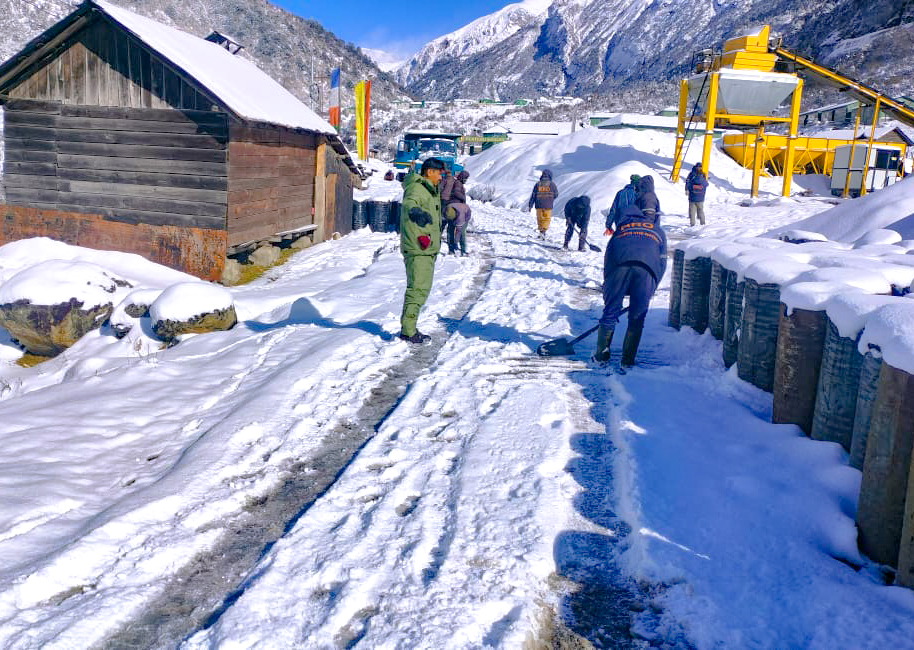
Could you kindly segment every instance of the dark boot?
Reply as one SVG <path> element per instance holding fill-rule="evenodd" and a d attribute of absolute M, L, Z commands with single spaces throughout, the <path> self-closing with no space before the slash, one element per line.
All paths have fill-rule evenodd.
<path fill-rule="evenodd" d="M 598 332 L 596 350 L 593 359 L 599 363 L 606 363 L 610 358 L 610 347 L 614 332 L 614 327 L 608 327 L 604 325 L 600 325 Z"/>
<path fill-rule="evenodd" d="M 644 321 L 642 320 L 637 322 L 629 324 L 623 344 L 623 348 L 621 366 L 628 368 L 635 366 L 635 359 L 643 331 Z"/>

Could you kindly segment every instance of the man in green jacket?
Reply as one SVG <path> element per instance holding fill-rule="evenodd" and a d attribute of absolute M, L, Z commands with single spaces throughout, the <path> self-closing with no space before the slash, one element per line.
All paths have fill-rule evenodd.
<path fill-rule="evenodd" d="M 400 209 L 401 252 L 405 263 L 407 282 L 401 319 L 401 331 L 399 338 L 411 343 L 424 344 L 431 338 L 417 330 L 418 316 L 428 297 L 432 286 L 435 263 L 441 244 L 441 204 L 438 186 L 445 166 L 438 158 L 429 158 L 422 164 L 420 175 L 410 174 L 403 180 L 404 193 Z"/>

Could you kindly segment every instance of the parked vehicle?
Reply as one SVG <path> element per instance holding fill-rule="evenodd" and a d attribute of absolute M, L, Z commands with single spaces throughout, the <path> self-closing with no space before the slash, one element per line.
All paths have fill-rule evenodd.
<path fill-rule="evenodd" d="M 457 162 L 458 146 L 460 134 L 426 130 L 411 130 L 405 132 L 398 143 L 394 164 L 399 171 L 398 178 L 402 178 L 407 173 L 420 167 L 423 161 L 429 158 L 434 157 L 443 161 L 447 169 L 453 174 L 463 170 L 463 166 Z"/>

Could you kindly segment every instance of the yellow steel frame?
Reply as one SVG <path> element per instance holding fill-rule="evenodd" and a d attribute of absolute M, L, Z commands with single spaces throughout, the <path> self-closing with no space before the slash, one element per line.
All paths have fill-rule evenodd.
<path fill-rule="evenodd" d="M 674 159 L 671 180 L 677 183 L 681 168 L 686 130 L 685 118 L 688 112 L 688 81 L 684 79 L 680 83 L 680 93 L 676 140 L 674 152 Z"/>
<path fill-rule="evenodd" d="M 812 73 L 834 84 L 847 91 L 852 97 L 873 106 L 877 101 L 882 105 L 882 109 L 890 113 L 896 118 L 910 126 L 914 126 L 914 110 L 882 94 L 876 90 L 802 57 L 782 47 L 778 46 L 772 51 L 780 57 L 806 69 Z"/>
<path fill-rule="evenodd" d="M 707 68 L 710 82 L 704 118 L 706 126 L 702 154 L 702 163 L 705 173 L 709 173 L 711 148 L 715 124 L 757 125 L 751 167 L 753 171 L 752 195 L 757 196 L 759 178 L 765 168 L 770 168 L 783 176 L 782 195 L 789 197 L 793 173 L 799 167 L 804 170 L 810 167 L 817 173 L 829 173 L 834 155 L 833 142 L 845 142 L 825 139 L 824 159 L 818 143 L 824 139 L 798 138 L 799 114 L 804 82 L 800 78 L 793 93 L 790 116 L 786 118 L 718 113 L 717 106 L 721 67 L 769 70 L 773 68 L 771 56 L 777 56 L 807 70 L 831 83 L 836 84 L 858 100 L 875 106 L 874 117 L 867 148 L 867 162 L 875 142 L 875 128 L 880 110 L 884 110 L 909 125 L 914 126 L 914 110 L 862 84 L 802 57 L 777 45 L 768 45 L 769 26 L 765 27 L 756 34 L 731 39 L 725 43 L 723 55 L 717 55 Z M 674 183 L 678 181 L 683 161 L 689 86 L 687 79 L 680 81 L 679 115 L 671 179 Z M 784 136 L 770 136 L 764 133 L 764 123 L 787 122 L 786 148 L 776 147 L 773 152 L 767 151 L 773 139 Z M 866 174 L 864 172 L 860 194 L 866 194 Z M 748 166 L 744 151 L 741 164 Z M 900 144 L 903 156 L 907 147 Z M 850 189 L 845 186 L 845 197 Z"/>

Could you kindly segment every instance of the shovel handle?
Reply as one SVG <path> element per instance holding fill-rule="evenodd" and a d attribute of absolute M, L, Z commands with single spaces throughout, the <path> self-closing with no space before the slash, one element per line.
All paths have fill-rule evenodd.
<path fill-rule="evenodd" d="M 599 322 L 597 324 L 585 332 L 569 342 L 569 346 L 579 342 L 585 338 L 599 328 L 600 325 Z M 625 313 L 629 311 L 629 306 L 625 306 L 620 313 L 620 316 Z"/>
<path fill-rule="evenodd" d="M 597 324 L 569 342 L 569 345 L 573 346 L 575 344 L 579 342 L 585 338 L 600 327 L 599 322 Z"/>
<path fill-rule="evenodd" d="M 587 241 L 587 245 L 590 249 L 591 250 L 595 252 L 602 252 L 601 248 Z M 575 230 L 580 238 L 581 235 L 581 231 L 579 228 L 575 227 Z"/>

